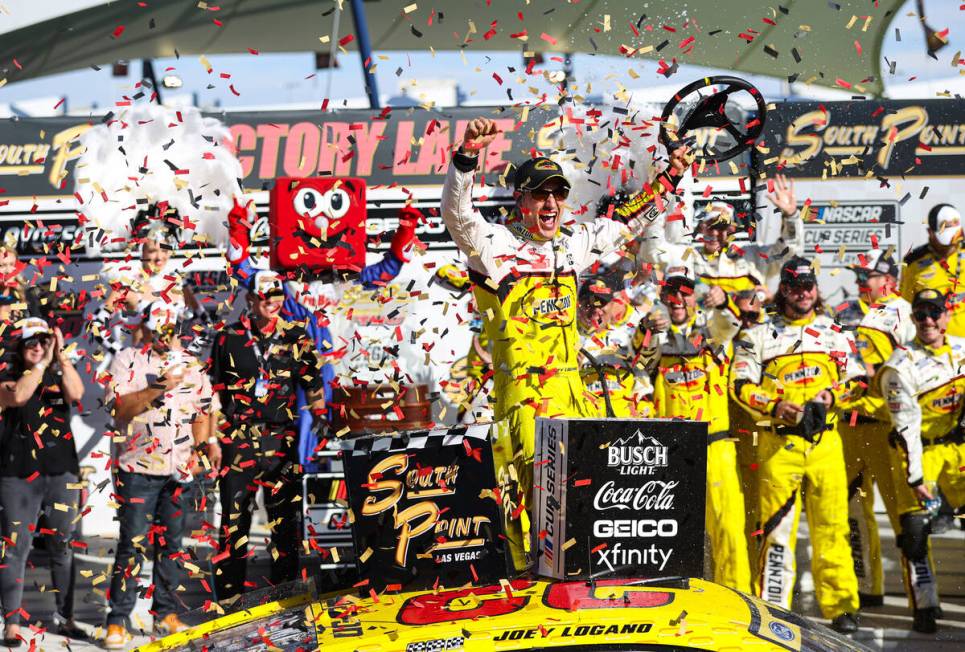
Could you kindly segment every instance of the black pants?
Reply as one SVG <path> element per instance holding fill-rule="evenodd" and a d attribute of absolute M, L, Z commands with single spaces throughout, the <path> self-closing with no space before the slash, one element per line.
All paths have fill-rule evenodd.
<path fill-rule="evenodd" d="M 79 495 L 78 489 L 68 489 L 67 484 L 77 484 L 77 476 L 71 473 L 55 475 L 41 475 L 29 482 L 26 478 L 10 477 L 0 478 L 0 523 L 7 543 L 0 559 L 0 597 L 8 625 L 20 623 L 25 570 L 34 537 L 32 529 L 41 514 L 46 515 L 46 541 L 50 562 L 56 605 L 60 615 L 68 619 L 73 618 L 74 590 L 73 554 L 70 544 Z"/>
<path fill-rule="evenodd" d="M 219 600 L 228 600 L 250 588 L 261 587 L 261 582 L 246 583 L 249 534 L 256 493 L 261 487 L 271 529 L 269 551 L 272 557 L 270 582 L 274 584 L 296 580 L 298 572 L 300 500 L 301 481 L 294 448 L 287 446 L 273 450 L 231 446 L 225 448 L 223 462 L 231 468 L 219 481 L 221 508 L 220 541 L 215 572 L 215 582 Z"/>

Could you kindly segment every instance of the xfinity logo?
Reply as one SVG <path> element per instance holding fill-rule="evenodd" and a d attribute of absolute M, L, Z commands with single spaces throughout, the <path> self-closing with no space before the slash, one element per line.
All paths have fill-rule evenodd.
<path fill-rule="evenodd" d="M 643 435 L 638 429 L 634 434 L 626 438 L 615 441 L 607 449 L 607 466 L 611 468 L 620 468 L 620 475 L 647 475 L 652 473 L 652 469 L 656 467 L 667 467 L 669 459 L 668 448 L 653 437 Z"/>

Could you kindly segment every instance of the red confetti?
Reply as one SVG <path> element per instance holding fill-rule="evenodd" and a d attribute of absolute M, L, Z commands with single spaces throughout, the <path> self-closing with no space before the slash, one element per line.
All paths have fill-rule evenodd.
<path fill-rule="evenodd" d="M 348 34 L 340 39 L 339 41 L 339 45 L 343 47 L 349 43 L 351 43 L 354 39 L 355 38 L 353 34 Z"/>
<path fill-rule="evenodd" d="M 122 25 L 118 25 L 114 30 L 112 34 L 112 37 L 116 39 L 120 37 L 126 28 Z"/>
<path fill-rule="evenodd" d="M 576 487 L 589 486 L 592 482 L 591 478 L 587 478 L 585 479 L 575 480 L 573 486 Z"/>
<path fill-rule="evenodd" d="M 541 39 L 555 46 L 557 44 L 557 40 L 551 36 L 544 32 L 540 34 Z"/>

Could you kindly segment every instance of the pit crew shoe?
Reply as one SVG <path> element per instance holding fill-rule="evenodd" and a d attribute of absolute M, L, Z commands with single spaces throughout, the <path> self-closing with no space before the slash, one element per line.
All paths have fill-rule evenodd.
<path fill-rule="evenodd" d="M 104 641 L 104 648 L 108 650 L 125 650 L 127 646 L 133 639 L 132 635 L 127 631 L 123 625 L 115 624 L 108 624 L 107 631 Z"/>
<path fill-rule="evenodd" d="M 177 614 L 171 613 L 159 621 L 155 621 L 154 628 L 155 633 L 162 636 L 166 636 L 186 630 L 190 627 L 180 620 Z"/>
<path fill-rule="evenodd" d="M 857 614 L 843 613 L 833 619 L 831 623 L 831 628 L 840 633 L 847 634 L 851 634 L 858 631 L 858 625 Z"/>
<path fill-rule="evenodd" d="M 933 608 L 914 609 L 912 629 L 917 632 L 928 634 L 932 634 L 936 633 L 938 629 L 937 620 L 938 616 L 937 609 Z"/>

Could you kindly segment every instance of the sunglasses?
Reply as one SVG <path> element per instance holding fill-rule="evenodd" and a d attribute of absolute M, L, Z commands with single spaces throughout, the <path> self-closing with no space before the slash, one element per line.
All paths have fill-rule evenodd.
<path fill-rule="evenodd" d="M 814 289 L 816 284 L 813 280 L 803 280 L 799 281 L 795 280 L 787 283 L 787 287 L 792 290 L 803 291 L 808 292 Z"/>
<path fill-rule="evenodd" d="M 745 321 L 749 323 L 755 323 L 760 321 L 761 313 L 760 311 L 742 311 L 740 314 L 740 318 Z"/>
<path fill-rule="evenodd" d="M 551 194 L 559 201 L 565 200 L 568 197 L 569 189 L 565 187 L 561 187 L 549 190 L 541 188 L 534 189 L 529 191 L 530 195 L 537 201 L 546 201 Z"/>
<path fill-rule="evenodd" d="M 936 322 L 945 314 L 945 310 L 936 306 L 929 306 L 927 307 L 921 307 L 914 310 L 912 314 L 914 320 L 918 322 L 922 322 L 929 318 Z"/>
<path fill-rule="evenodd" d="M 51 338 L 49 335 L 38 335 L 24 340 L 24 347 L 28 349 L 40 346 L 42 347 L 47 345 Z"/>
<path fill-rule="evenodd" d="M 676 281 L 672 282 L 668 282 L 662 289 L 662 293 L 666 295 L 676 295 L 680 294 L 687 295 L 693 295 L 695 288 L 695 284 L 688 281 Z"/>

